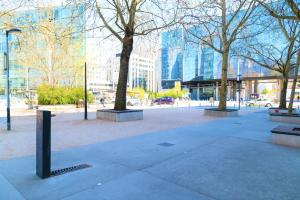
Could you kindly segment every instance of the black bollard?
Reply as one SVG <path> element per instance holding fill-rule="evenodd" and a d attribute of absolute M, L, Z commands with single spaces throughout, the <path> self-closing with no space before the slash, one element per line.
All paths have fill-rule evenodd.
<path fill-rule="evenodd" d="M 47 111 L 37 110 L 36 132 L 36 175 L 43 179 L 51 176 L 51 111 Z"/>

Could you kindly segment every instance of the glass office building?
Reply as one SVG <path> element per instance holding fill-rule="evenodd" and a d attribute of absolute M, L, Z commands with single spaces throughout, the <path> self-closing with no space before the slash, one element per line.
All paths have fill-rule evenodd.
<path fill-rule="evenodd" d="M 180 80 L 183 86 L 189 89 L 192 99 L 207 99 L 211 97 L 218 99 L 218 92 L 221 82 L 221 69 L 222 61 L 221 54 L 215 51 L 210 47 L 200 43 L 193 35 L 195 34 L 199 36 L 201 35 L 201 31 L 199 27 L 194 27 L 188 30 L 178 29 L 162 33 L 161 37 L 162 41 L 161 47 L 162 85 L 163 89 L 173 88 L 176 80 Z M 230 55 L 228 73 L 228 90 L 227 99 L 236 99 L 237 83 L 236 81 L 238 74 L 242 75 L 243 81 L 243 96 L 245 99 L 249 99 L 253 93 L 258 93 L 259 88 L 258 86 L 261 80 L 271 80 L 270 82 L 278 83 L 274 80 L 278 79 L 279 74 L 273 71 L 267 69 L 249 60 L 243 58 Z M 281 34 L 278 28 L 278 32 L 267 31 L 264 33 L 257 36 L 256 40 L 272 41 L 273 45 L 277 45 L 280 49 L 285 42 L 279 39 Z M 238 40 L 235 45 L 241 45 Z"/>
<path fill-rule="evenodd" d="M 182 80 L 183 78 L 183 51 L 182 51 L 184 43 L 183 42 L 183 34 L 182 30 L 178 29 L 173 31 L 167 32 L 162 33 L 162 38 L 161 59 L 161 64 L 162 68 L 161 71 L 162 87 L 165 88 L 174 86 L 174 82 L 177 80 Z"/>
<path fill-rule="evenodd" d="M 83 69 L 83 65 L 85 58 L 85 37 L 85 33 L 82 31 L 85 26 L 84 7 L 80 5 L 75 7 L 50 7 L 37 9 L 17 11 L 10 16 L 1 18 L 0 24 L 5 27 L 19 27 L 22 31 L 22 35 L 10 34 L 9 38 L 10 54 L 10 79 L 12 95 L 22 94 L 22 91 L 33 90 L 41 83 L 49 83 L 46 79 L 47 67 L 51 65 L 55 70 L 52 76 L 53 78 L 64 77 L 63 79 L 57 79 L 57 84 L 68 85 L 82 85 Z M 0 64 L 4 62 L 4 54 L 6 51 L 6 41 L 5 30 L 0 32 Z M 5 88 L 6 84 L 6 72 L 5 67 L 1 64 L 0 71 L 0 88 Z M 63 35 L 62 31 L 67 29 L 72 31 L 67 32 L 63 37 L 68 39 L 62 39 L 61 35 Z M 38 27 L 47 27 L 42 30 L 49 29 L 49 33 L 43 32 Z M 74 66 L 81 67 L 75 74 Z M 46 36 L 40 38 L 41 34 L 50 35 L 47 40 Z M 62 49 L 62 45 L 69 46 Z M 22 45 L 23 41 L 27 42 Z M 2 93 L 5 90 L 1 89 Z"/>

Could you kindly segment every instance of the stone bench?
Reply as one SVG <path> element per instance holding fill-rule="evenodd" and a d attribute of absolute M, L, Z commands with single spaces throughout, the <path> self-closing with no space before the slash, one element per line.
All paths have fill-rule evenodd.
<path fill-rule="evenodd" d="M 295 114 L 289 115 L 285 113 L 281 113 L 277 114 L 270 114 L 270 120 L 276 122 L 291 123 L 300 124 L 300 114 Z"/>
<path fill-rule="evenodd" d="M 275 144 L 283 145 L 287 146 L 300 148 L 300 126 L 296 127 L 283 126 L 279 126 L 271 130 L 272 135 L 271 136 L 271 142 Z"/>
<path fill-rule="evenodd" d="M 288 109 L 274 108 L 269 108 L 268 111 L 269 109 L 269 114 L 288 114 Z M 294 108 L 293 107 L 292 112 L 293 114 L 297 114 L 297 110 Z"/>

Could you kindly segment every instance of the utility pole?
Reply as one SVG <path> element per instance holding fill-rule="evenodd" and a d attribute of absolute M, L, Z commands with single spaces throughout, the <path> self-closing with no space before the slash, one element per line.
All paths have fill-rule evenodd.
<path fill-rule="evenodd" d="M 84 93 L 85 97 L 84 106 L 84 120 L 87 120 L 88 119 L 87 106 L 88 97 L 87 92 L 87 66 L 85 61 L 84 70 Z"/>

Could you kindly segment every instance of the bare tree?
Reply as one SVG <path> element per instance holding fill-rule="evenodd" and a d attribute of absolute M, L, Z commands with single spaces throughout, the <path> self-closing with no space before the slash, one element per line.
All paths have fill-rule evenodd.
<path fill-rule="evenodd" d="M 134 39 L 135 36 L 143 36 L 176 24 L 178 11 L 178 0 L 94 0 L 90 3 L 86 3 L 88 8 L 94 9 L 101 23 L 97 23 L 97 27 L 104 31 L 108 31 L 108 36 L 113 36 L 121 42 L 122 48 L 120 59 L 120 69 L 117 88 L 114 110 L 126 110 L 126 96 L 129 64 L 130 56 L 133 49 Z"/>
<path fill-rule="evenodd" d="M 281 1 L 275 0 L 258 0 L 259 3 L 268 11 L 270 15 L 276 18 L 282 19 L 299 20 L 300 20 L 300 13 L 299 2 L 298 2 L 295 0 L 285 0 Z M 289 12 L 282 12 L 282 8 L 285 7 L 289 8 Z"/>
<path fill-rule="evenodd" d="M 75 33 L 76 24 L 72 23 L 73 18 L 65 18 L 61 21 L 54 19 L 52 15 L 52 7 L 48 8 L 38 8 L 37 12 L 46 13 L 48 15 L 44 18 L 40 18 L 39 21 L 26 21 L 22 26 L 18 26 L 22 29 L 22 33 L 20 36 L 20 50 L 18 53 L 17 63 L 24 68 L 29 68 L 39 74 L 40 74 L 41 80 L 36 80 L 37 83 L 46 83 L 52 86 L 55 86 L 63 83 L 71 86 L 82 85 L 82 81 L 78 82 L 82 78 L 85 53 L 84 48 L 82 48 L 84 44 L 84 36 L 80 33 Z M 69 24 L 69 26 L 65 26 L 64 22 Z"/>
<path fill-rule="evenodd" d="M 297 60 L 296 64 L 294 68 L 294 76 L 292 86 L 290 98 L 288 109 L 288 114 L 291 115 L 292 115 L 294 99 L 295 97 L 295 92 L 297 84 L 298 76 L 300 61 L 300 50 L 298 50 L 297 56 Z"/>
<path fill-rule="evenodd" d="M 13 26 L 13 22 L 11 21 L 11 17 L 15 11 L 22 7 L 26 5 L 26 1 L 24 0 L 17 0 L 13 1 L 9 0 L 0 0 L 0 19 L 1 21 L 0 26 L 0 30 L 5 30 L 10 28 Z"/>
<path fill-rule="evenodd" d="M 291 21 L 300 21 L 300 15 L 299 2 L 292 0 L 272 1 L 274 0 L 258 0 L 259 4 L 267 11 L 269 15 L 277 19 L 279 23 L 283 23 L 283 22 L 288 20 Z M 298 68 L 299 64 L 300 63 L 296 62 L 294 72 L 294 76 L 292 89 L 290 97 L 289 108 L 289 114 L 293 113 L 292 112 L 293 103 L 295 94 L 296 85 L 298 77 Z M 290 42 L 290 39 L 295 40 L 299 40 L 299 35 L 295 35 L 295 38 L 290 38 L 289 40 Z M 284 94 L 284 93 L 282 90 L 283 94 L 281 94 L 281 98 L 282 104 L 279 106 L 281 107 L 283 103 Z M 288 38 L 286 33 L 285 36 Z M 299 52 L 297 56 L 298 57 L 299 57 Z M 298 31 L 300 30 L 296 30 L 294 31 Z M 287 31 L 282 30 L 285 32 Z M 283 107 L 286 107 L 286 103 L 285 106 Z"/>
<path fill-rule="evenodd" d="M 23 0 L 17 0 L 13 1 L 9 0 L 0 0 L 0 30 L 4 36 L 6 30 L 8 30 L 14 27 L 13 20 L 12 22 L 11 17 L 15 11 L 25 5 L 25 1 Z M 4 71 L 3 68 L 4 67 L 2 64 L 2 70 L 0 70 L 0 77 L 2 77 Z M 0 84 L 0 90 L 5 91 L 4 87 L 5 86 Z M 3 58 L 1 54 L 2 59 L 4 59 L 4 56 Z"/>
<path fill-rule="evenodd" d="M 218 107 L 219 110 L 226 110 L 227 92 L 227 84 L 228 66 L 230 51 L 235 42 L 251 36 L 250 32 L 245 31 L 252 23 L 250 19 L 253 15 L 256 8 L 257 8 L 256 1 L 250 0 L 236 0 L 232 1 L 222 0 L 209 0 L 207 1 L 201 1 L 200 3 L 187 1 L 185 5 L 186 13 L 184 24 L 186 31 L 197 39 L 202 45 L 206 45 L 222 55 L 222 73 L 221 78 L 220 99 Z"/>
<path fill-rule="evenodd" d="M 297 21 L 277 18 L 274 24 L 268 27 L 262 35 L 263 36 L 258 35 L 255 39 L 247 40 L 242 44 L 243 48 L 239 48 L 235 53 L 256 63 L 261 66 L 273 71 L 277 72 L 281 77 L 281 82 L 280 101 L 279 108 L 286 108 L 286 102 L 288 83 L 290 75 L 291 70 L 296 66 L 296 62 L 295 55 L 299 49 L 299 45 L 298 42 L 300 34 L 300 23 Z M 270 32 L 274 33 L 272 35 L 268 34 Z"/>
<path fill-rule="evenodd" d="M 77 82 L 82 74 L 82 67 L 84 63 L 84 58 L 85 54 L 82 50 L 83 40 L 74 38 L 69 34 L 73 31 L 71 26 L 65 29 L 59 31 L 52 22 L 42 22 L 31 27 L 23 28 L 23 32 L 21 36 L 20 49 L 17 62 L 21 66 L 29 68 L 41 74 L 42 79 L 41 82 L 54 86 L 63 82 L 71 86 L 78 85 Z"/>

